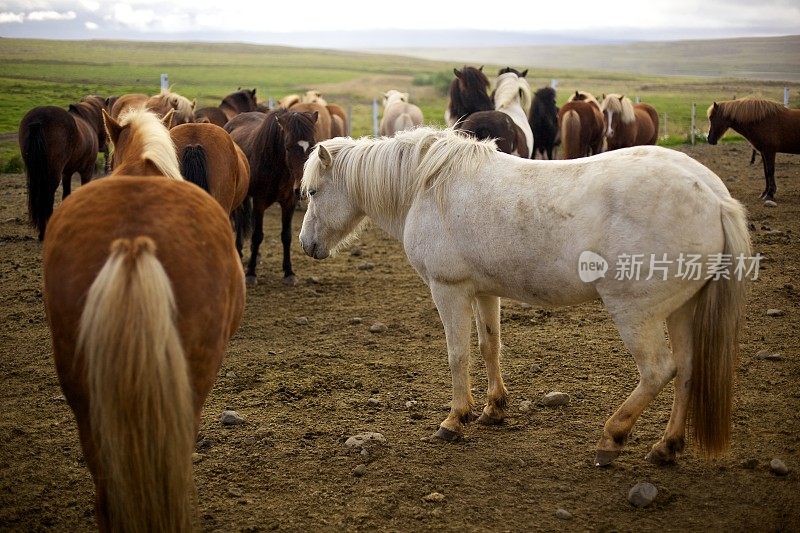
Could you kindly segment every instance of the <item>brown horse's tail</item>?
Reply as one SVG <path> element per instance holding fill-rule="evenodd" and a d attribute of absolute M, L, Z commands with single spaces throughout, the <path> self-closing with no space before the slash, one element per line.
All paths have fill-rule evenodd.
<path fill-rule="evenodd" d="M 39 240 L 43 238 L 47 222 L 53 211 L 54 195 L 60 176 L 52 176 L 48 156 L 47 145 L 44 132 L 44 125 L 40 122 L 33 122 L 28 125 L 26 138 L 21 139 L 21 151 L 25 163 L 27 183 L 29 220 L 31 225 L 39 230 Z"/>
<path fill-rule="evenodd" d="M 579 114 L 574 110 L 568 110 L 562 118 L 561 129 L 561 140 L 564 159 L 570 159 L 582 157 L 583 155 L 581 148 L 581 143 L 580 134 L 581 124 Z"/>
<path fill-rule="evenodd" d="M 185 146 L 180 156 L 180 170 L 185 179 L 195 184 L 210 193 L 208 177 L 208 161 L 205 149 L 201 144 Z"/>
<path fill-rule="evenodd" d="M 694 313 L 692 371 L 690 383 L 689 420 L 701 452 L 707 457 L 716 457 L 728 451 L 730 437 L 730 420 L 734 379 L 739 349 L 738 338 L 744 315 L 746 288 L 744 276 L 738 279 L 732 266 L 729 270 L 729 279 L 710 280 L 702 289 Z M 725 241 L 723 252 L 736 266 L 738 257 L 750 258 L 751 247 L 744 207 L 735 198 L 722 198 L 721 218 Z"/>
<path fill-rule="evenodd" d="M 193 492 L 191 456 L 194 432 L 193 395 L 181 341 L 174 321 L 175 303 L 170 280 L 155 254 L 155 243 L 148 236 L 132 239 L 118 239 L 112 243 L 110 255 L 91 286 L 81 318 L 78 345 L 85 358 L 90 404 L 90 419 L 103 481 L 106 488 L 108 519 L 111 531 L 186 531 L 191 529 Z"/>

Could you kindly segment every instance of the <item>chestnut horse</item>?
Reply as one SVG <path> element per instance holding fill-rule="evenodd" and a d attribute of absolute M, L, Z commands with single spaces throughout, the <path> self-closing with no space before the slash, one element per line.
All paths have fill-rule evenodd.
<path fill-rule="evenodd" d="M 318 104 L 325 107 L 330 116 L 330 134 L 325 139 L 342 136 L 348 135 L 348 121 L 347 116 L 343 108 L 336 104 L 328 103 L 323 97 L 321 92 L 316 90 L 308 90 L 302 97 L 295 95 L 290 95 L 280 100 L 279 103 L 283 108 L 287 109 L 291 108 L 300 103 L 307 104 Z M 318 128 L 323 128 L 320 124 L 325 123 L 324 113 L 321 113 L 320 121 L 318 122 Z M 306 107 L 305 108 L 293 109 L 307 112 L 319 109 Z M 318 141 L 324 139 L 319 138 Z"/>
<path fill-rule="evenodd" d="M 136 108 L 125 111 L 118 122 L 103 110 L 103 117 L 109 141 L 114 147 L 112 161 L 113 175 L 160 176 L 164 176 L 177 180 L 183 179 L 177 158 L 175 148 L 168 130 L 174 111 L 170 111 L 161 120 L 152 112 L 142 108 Z"/>
<path fill-rule="evenodd" d="M 600 153 L 603 147 L 605 123 L 604 118 L 597 100 L 588 92 L 575 91 L 566 104 L 559 109 L 558 118 L 562 147 L 562 159 L 570 159 L 585 157 Z"/>
<path fill-rule="evenodd" d="M 173 146 L 166 128 L 150 113 L 140 109 L 122 117 L 120 124 L 106 114 L 110 139 L 114 143 L 116 172 L 110 177 L 90 183 L 65 200 L 52 218 L 44 248 L 44 305 L 52 336 L 56 369 L 65 396 L 76 417 L 83 453 L 96 485 L 96 518 L 101 531 L 190 531 L 193 521 L 192 453 L 200 421 L 201 407 L 215 380 L 228 341 L 237 328 L 243 312 L 244 292 L 242 272 L 225 212 L 212 197 L 178 176 L 125 176 L 123 171 L 144 167 L 149 173 L 168 160 L 177 167 Z"/>
<path fill-rule="evenodd" d="M 62 197 L 66 198 L 71 192 L 72 173 L 79 173 L 82 186 L 93 178 L 101 138 L 104 138 L 102 116 L 103 108 L 93 99 L 69 105 L 68 111 L 56 106 L 44 106 L 33 108 L 22 119 L 18 133 L 19 146 L 26 169 L 29 220 L 32 226 L 38 228 L 38 240 L 44 240 L 47 223 L 52 213 L 56 189 L 62 184 Z"/>
<path fill-rule="evenodd" d="M 245 112 L 256 111 L 257 109 L 256 89 L 249 90 L 240 88 L 235 92 L 224 97 L 218 107 L 208 107 L 197 110 L 194 114 L 196 122 L 208 122 L 216 125 L 220 127 L 224 127 L 228 120 L 241 113 Z"/>
<path fill-rule="evenodd" d="M 730 128 L 745 137 L 755 149 L 761 153 L 765 178 L 765 190 L 759 197 L 764 200 L 773 201 L 777 190 L 775 179 L 775 159 L 776 153 L 800 154 L 800 110 L 786 108 L 778 102 L 754 98 L 746 98 L 738 100 L 715 102 L 708 109 L 707 114 L 710 124 L 708 136 L 708 143 L 715 146 L 719 138 Z"/>
<path fill-rule="evenodd" d="M 318 103 L 307 103 L 301 102 L 293 105 L 290 109 L 294 112 L 303 112 L 308 114 L 317 113 L 317 117 L 314 128 L 315 131 L 314 136 L 317 143 L 334 137 L 333 132 L 334 132 L 333 121 L 332 117 L 328 109 L 325 105 Z"/>
<path fill-rule="evenodd" d="M 170 130 L 170 135 L 175 145 L 181 173 L 186 180 L 196 184 L 214 197 L 228 214 L 242 204 L 247 194 L 250 180 L 249 164 L 244 153 L 225 130 L 214 124 L 194 123 L 176 126 Z"/>
<path fill-rule="evenodd" d="M 241 257 L 243 239 L 249 230 L 248 223 L 252 222 L 251 253 L 247 267 L 246 280 L 249 285 L 256 285 L 256 266 L 258 262 L 258 251 L 263 238 L 263 216 L 266 209 L 275 202 L 279 203 L 282 211 L 283 281 L 284 285 L 294 285 L 298 282 L 291 266 L 290 246 L 292 238 L 292 220 L 296 205 L 304 165 L 315 144 L 315 127 L 318 117 L 318 112 L 309 113 L 281 110 L 266 113 L 251 112 L 238 115 L 226 124 L 225 129 L 247 156 L 250 168 L 250 181 L 244 215 L 236 224 L 236 247 Z M 252 217 L 248 218 L 248 209 L 252 209 Z"/>
<path fill-rule="evenodd" d="M 605 96 L 600 106 L 606 120 L 606 130 L 607 150 L 612 150 L 639 145 L 653 145 L 657 142 L 659 121 L 657 112 L 651 105 L 643 103 L 633 104 L 629 98 L 618 94 L 610 94 Z"/>
<path fill-rule="evenodd" d="M 529 118 L 529 123 L 533 133 L 534 145 L 533 153 L 531 157 L 535 159 L 538 153 L 543 159 L 547 154 L 547 159 L 552 160 L 554 148 L 558 134 L 558 108 L 556 104 L 556 90 L 550 87 L 543 87 L 535 92 Z"/>

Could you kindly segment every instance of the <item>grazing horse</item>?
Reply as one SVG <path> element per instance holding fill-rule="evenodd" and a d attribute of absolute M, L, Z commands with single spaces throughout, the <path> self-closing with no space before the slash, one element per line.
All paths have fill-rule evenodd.
<path fill-rule="evenodd" d="M 656 144 L 658 133 L 658 115 L 655 109 L 649 104 L 639 103 L 634 105 L 629 98 L 618 94 L 610 94 L 605 96 L 600 107 L 604 114 L 607 128 L 605 133 L 607 142 L 607 150 L 611 150 L 640 145 L 652 145 Z"/>
<path fill-rule="evenodd" d="M 500 71 L 495 82 L 495 89 L 492 95 L 496 110 L 508 115 L 525 135 L 527 150 L 519 155 L 526 158 L 530 158 L 533 152 L 534 138 L 528 119 L 528 114 L 531 104 L 531 91 L 528 83 L 524 76 L 528 72 L 520 73 L 513 69 L 507 67 Z"/>
<path fill-rule="evenodd" d="M 714 146 L 729 127 L 744 136 L 757 151 L 761 152 L 765 178 L 765 189 L 759 198 L 773 202 L 777 189 L 775 178 L 775 157 L 777 152 L 795 154 L 800 154 L 800 110 L 786 108 L 778 102 L 754 98 L 745 98 L 738 100 L 715 102 L 708 108 L 707 113 L 709 121 L 708 143 Z"/>
<path fill-rule="evenodd" d="M 268 113 L 252 112 L 240 114 L 232 119 L 224 128 L 247 156 L 250 169 L 250 182 L 245 210 L 249 208 L 249 199 L 252 198 L 252 222 L 251 253 L 247 268 L 246 280 L 249 285 L 256 285 L 256 266 L 258 262 L 258 251 L 263 238 L 263 216 L 266 209 L 276 201 L 280 204 L 282 212 L 282 224 L 281 239 L 283 247 L 283 284 L 296 286 L 297 280 L 291 265 L 290 248 L 292 233 L 291 226 L 304 165 L 311 150 L 315 145 L 315 125 L 319 114 L 281 110 Z M 240 257 L 248 222 L 244 213 L 243 220 L 236 220 L 236 244 Z"/>
<path fill-rule="evenodd" d="M 597 101 L 590 93 L 577 91 L 570 98 L 566 104 L 559 109 L 558 114 L 559 128 L 562 146 L 562 159 L 568 159 L 578 158 L 600 153 L 603 147 L 605 126 L 604 118 Z"/>
<path fill-rule="evenodd" d="M 196 122 L 206 122 L 214 124 L 223 128 L 226 122 L 238 114 L 257 110 L 256 89 L 240 89 L 226 96 L 221 102 L 218 107 L 208 107 L 197 110 L 194 114 Z"/>
<path fill-rule="evenodd" d="M 449 87 L 449 102 L 445 114 L 445 123 L 452 128 L 461 120 L 478 111 L 490 111 L 495 109 L 493 102 L 488 93 L 490 83 L 483 71 L 483 65 L 479 68 L 464 66 L 461 71 L 455 68 L 453 70 L 455 77 Z"/>
<path fill-rule="evenodd" d="M 550 87 L 543 87 L 535 92 L 529 118 L 529 123 L 532 130 L 534 140 L 533 159 L 539 153 L 544 160 L 545 154 L 549 160 L 553 160 L 553 152 L 558 134 L 558 108 L 556 104 L 556 90 Z"/>
<path fill-rule="evenodd" d="M 197 123 L 178 125 L 170 130 L 170 136 L 175 144 L 177 157 L 180 164 L 181 173 L 186 180 L 196 184 L 214 197 L 226 212 L 230 214 L 243 203 L 248 191 L 250 179 L 249 164 L 245 154 L 224 129 L 213 124 Z"/>
<path fill-rule="evenodd" d="M 701 451 L 713 457 L 724 452 L 729 444 L 732 389 L 746 285 L 731 272 L 729 277 L 678 276 L 675 261 L 659 275 L 645 263 L 639 275 L 583 276 L 580 262 L 611 261 L 636 253 L 672 258 L 690 252 L 708 260 L 709 268 L 720 266 L 721 257 L 749 257 L 750 243 L 744 207 L 731 196 L 718 176 L 685 154 L 658 147 L 638 147 L 602 154 L 587 160 L 558 162 L 525 160 L 496 152 L 492 141 L 476 141 L 451 130 L 420 128 L 377 140 L 340 138 L 322 142 L 306 164 L 302 187 L 309 200 L 299 239 L 306 255 L 324 260 L 359 229 L 365 216 L 402 243 L 408 259 L 430 289 L 444 326 L 454 394 L 450 413 L 434 437 L 454 441 L 461 436 L 474 406 L 469 379 L 470 321 L 473 311 L 488 377 L 488 401 L 478 422 L 497 425 L 506 417 L 507 395 L 500 367 L 500 297 L 548 306 L 571 305 L 601 298 L 635 360 L 641 376 L 638 386 L 606 423 L 597 448 L 596 465 L 607 465 L 617 457 L 638 416 L 668 382 L 675 378 L 675 400 L 666 433 L 647 456 L 656 463 L 672 462 L 683 447 L 688 410 Z M 666 321 L 671 341 L 671 351 L 663 332 Z"/>
<path fill-rule="evenodd" d="M 90 183 L 65 200 L 51 220 L 43 252 L 45 309 L 52 335 L 55 363 L 62 390 L 76 417 L 83 453 L 96 485 L 96 518 L 101 531 L 191 531 L 193 520 L 192 454 L 200 420 L 202 405 L 215 380 L 228 341 L 238 327 L 244 308 L 244 280 L 226 214 L 213 198 L 181 178 L 173 144 L 166 126 L 152 113 L 139 108 L 122 115 L 119 122 L 104 114 L 110 141 L 115 147 L 115 171 L 110 177 Z"/>
<path fill-rule="evenodd" d="M 48 221 L 53 211 L 56 189 L 62 184 L 62 198 L 66 198 L 71 192 L 72 173 L 79 173 L 82 186 L 93 178 L 101 138 L 105 139 L 102 122 L 102 109 L 94 100 L 70 104 L 68 112 L 56 106 L 45 106 L 33 108 L 23 118 L 19 126 L 18 139 L 21 153 L 26 169 L 29 220 L 32 226 L 38 228 L 38 239 L 43 241 Z"/>
<path fill-rule="evenodd" d="M 393 136 L 396 132 L 411 129 L 422 124 L 424 119 L 421 110 L 415 105 L 408 103 L 409 95 L 408 93 L 398 91 L 393 89 L 385 93 L 383 102 L 384 108 L 383 116 L 380 123 L 380 135 L 387 136 Z"/>

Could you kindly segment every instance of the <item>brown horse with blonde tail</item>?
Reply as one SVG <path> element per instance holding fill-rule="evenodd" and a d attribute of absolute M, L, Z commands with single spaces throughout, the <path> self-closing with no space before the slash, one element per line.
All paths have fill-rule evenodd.
<path fill-rule="evenodd" d="M 119 123 L 106 114 L 109 138 L 115 147 L 116 172 L 110 177 L 90 183 L 65 200 L 53 216 L 44 248 L 44 305 L 52 336 L 56 369 L 65 396 L 76 417 L 84 457 L 96 484 L 96 521 L 101 531 L 191 531 L 195 522 L 191 456 L 199 425 L 202 405 L 215 380 L 228 341 L 239 325 L 245 304 L 243 276 L 226 213 L 212 197 L 174 173 L 178 163 L 167 129 L 153 114 L 140 109 L 122 117 Z M 167 175 L 128 176 L 121 173 L 139 168 L 149 173 L 164 166 Z"/>
<path fill-rule="evenodd" d="M 567 103 L 558 110 L 558 119 L 563 159 L 571 159 L 590 156 L 603 151 L 605 122 L 598 102 L 591 93 L 583 91 L 577 91 L 569 99 Z"/>
<path fill-rule="evenodd" d="M 611 150 L 640 145 L 655 145 L 657 140 L 659 119 L 656 110 L 651 105 L 643 103 L 633 104 L 629 98 L 619 94 L 610 94 L 605 96 L 600 106 L 601 112 L 605 115 L 607 150 Z"/>

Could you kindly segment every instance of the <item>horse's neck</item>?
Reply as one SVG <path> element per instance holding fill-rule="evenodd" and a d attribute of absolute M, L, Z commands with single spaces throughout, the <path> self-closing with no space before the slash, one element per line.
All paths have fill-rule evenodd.
<path fill-rule="evenodd" d="M 130 161 L 126 161 L 119 165 L 114 170 L 113 175 L 146 176 L 162 176 L 164 175 L 153 162 L 148 159 L 142 158 L 137 158 L 136 160 Z"/>

